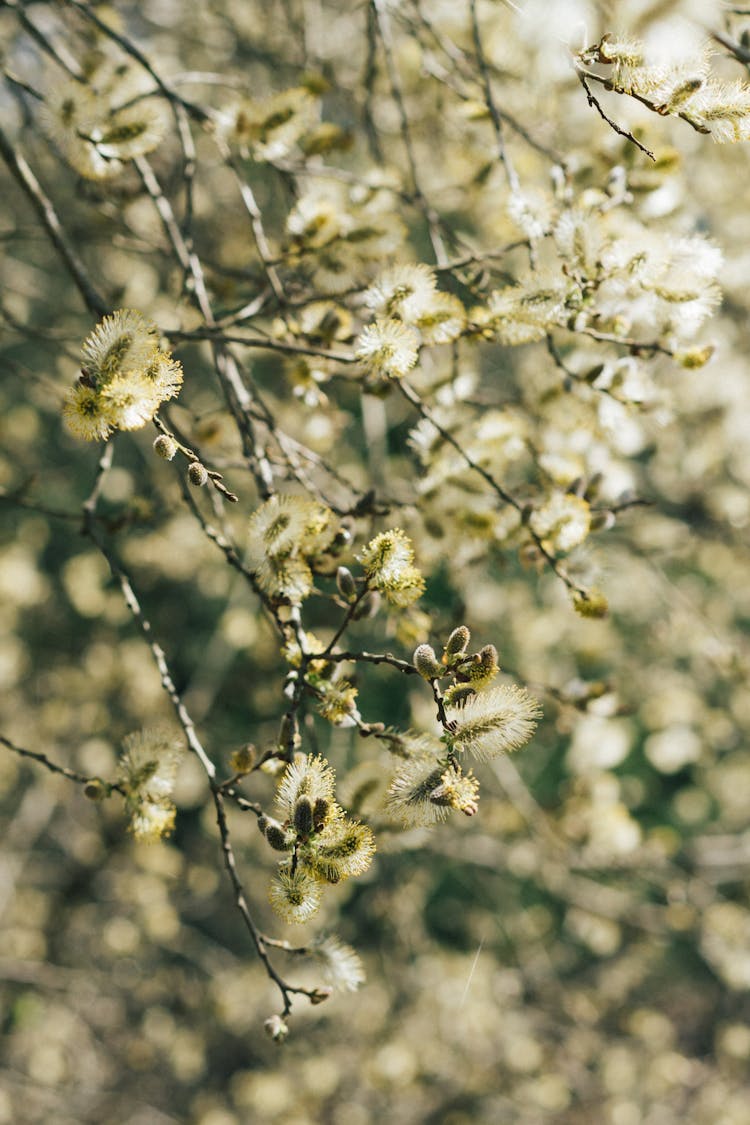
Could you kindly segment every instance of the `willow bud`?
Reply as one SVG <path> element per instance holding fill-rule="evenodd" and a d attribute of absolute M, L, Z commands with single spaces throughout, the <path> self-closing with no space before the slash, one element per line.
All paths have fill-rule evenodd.
<path fill-rule="evenodd" d="M 346 601 L 351 602 L 356 598 L 357 590 L 355 580 L 349 569 L 343 566 L 339 566 L 336 575 L 336 581 L 338 592 Z"/>
<path fill-rule="evenodd" d="M 192 461 L 188 468 L 188 479 L 190 483 L 196 487 L 202 487 L 208 482 L 208 472 L 203 464 L 198 461 Z"/>
<path fill-rule="evenodd" d="M 234 773 L 241 774 L 245 774 L 251 772 L 255 765 L 256 761 L 256 751 L 253 744 L 248 744 L 232 753 L 230 760 L 230 766 Z"/>
<path fill-rule="evenodd" d="M 299 747 L 301 740 L 296 721 L 292 719 L 287 715 L 283 715 L 280 725 L 278 740 L 279 748 L 286 752 L 290 747 L 295 750 Z"/>
<path fill-rule="evenodd" d="M 613 527 L 616 521 L 616 516 L 611 510 L 600 510 L 592 513 L 590 523 L 590 530 L 593 532 L 597 531 L 608 530 Z"/>
<path fill-rule="evenodd" d="M 458 707 L 464 704 L 468 699 L 477 694 L 473 686 L 466 684 L 454 684 L 447 689 L 444 695 L 445 704 L 450 704 L 451 707 Z"/>
<path fill-rule="evenodd" d="M 369 591 L 362 599 L 352 614 L 352 620 L 359 620 L 374 616 L 378 609 L 380 604 L 380 595 L 375 591 Z"/>
<path fill-rule="evenodd" d="M 496 675 L 499 670 L 497 650 L 494 645 L 488 644 L 481 649 L 474 657 L 471 663 L 465 668 L 466 674 L 474 687 L 482 686 L 490 681 Z"/>
<path fill-rule="evenodd" d="M 161 433 L 154 441 L 153 448 L 158 456 L 168 461 L 173 460 L 178 448 L 176 443 L 172 437 Z"/>
<path fill-rule="evenodd" d="M 609 607 L 606 596 L 596 588 L 586 591 L 575 591 L 573 595 L 573 608 L 580 616 L 592 618 L 603 618 L 607 616 Z"/>
<path fill-rule="evenodd" d="M 269 1037 L 276 1042 L 281 1043 L 285 1040 L 289 1032 L 288 1026 L 282 1017 L 277 1014 L 264 1021 L 264 1030 Z"/>
<path fill-rule="evenodd" d="M 428 644 L 421 644 L 416 649 L 413 655 L 413 662 L 420 676 L 429 681 L 439 677 L 443 674 L 444 670 L 438 661 L 433 648 Z"/>
<path fill-rule="evenodd" d="M 294 827 L 299 835 L 305 837 L 309 836 L 313 828 L 314 821 L 313 814 L 313 807 L 309 797 L 303 794 L 296 802 L 293 815 Z"/>
<path fill-rule="evenodd" d="M 315 988 L 309 995 L 309 1000 L 312 1005 L 317 1005 L 322 1003 L 332 995 L 333 988 L 329 986 Z"/>
<path fill-rule="evenodd" d="M 444 663 L 448 664 L 454 662 L 454 658 L 463 655 L 467 650 L 470 640 L 470 632 L 467 626 L 460 626 L 453 630 L 449 637 L 444 650 Z"/>
<path fill-rule="evenodd" d="M 327 821 L 331 807 L 329 799 L 325 797 L 316 797 L 312 811 L 312 820 L 315 831 L 321 831 Z"/>
<path fill-rule="evenodd" d="M 92 778 L 84 785 L 84 795 L 90 800 L 96 802 L 100 802 L 106 799 L 110 796 L 110 792 L 109 787 L 98 778 Z"/>
<path fill-rule="evenodd" d="M 266 826 L 265 831 L 265 836 L 270 846 L 277 851 L 284 851 L 288 850 L 288 845 L 285 832 L 282 826 L 277 821 L 269 821 Z"/>

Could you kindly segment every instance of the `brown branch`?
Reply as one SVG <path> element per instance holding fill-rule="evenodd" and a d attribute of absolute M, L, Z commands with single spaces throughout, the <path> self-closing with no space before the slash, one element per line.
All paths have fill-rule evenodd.
<path fill-rule="evenodd" d="M 2 128 L 0 126 L 0 152 L 9 169 L 38 215 L 51 243 L 56 249 L 88 308 L 99 319 L 110 311 L 109 305 L 93 284 L 84 265 L 65 232 L 53 204 L 45 192 L 28 164 Z"/>
<path fill-rule="evenodd" d="M 107 782 L 100 778 L 88 776 L 54 762 L 44 753 L 22 748 L 0 733 L 0 743 L 20 757 L 27 758 L 40 764 L 51 772 L 59 774 L 78 784 L 86 785 L 93 781 L 100 782 L 108 792 L 116 791 L 124 796 L 126 791 L 118 784 Z"/>
<path fill-rule="evenodd" d="M 597 111 L 603 120 L 619 135 L 632 143 L 653 161 L 656 159 L 654 153 L 645 146 L 629 131 L 621 127 L 607 115 L 588 84 L 588 79 L 595 78 L 593 74 L 585 73 L 576 65 L 575 68 L 576 74 L 586 94 L 588 104 Z"/>

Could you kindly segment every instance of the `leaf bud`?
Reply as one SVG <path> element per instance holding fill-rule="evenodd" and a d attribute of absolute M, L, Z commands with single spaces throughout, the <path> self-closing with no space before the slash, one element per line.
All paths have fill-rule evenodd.
<path fill-rule="evenodd" d="M 678 85 L 672 92 L 667 102 L 664 106 L 657 107 L 657 112 L 670 113 L 674 113 L 700 89 L 703 84 L 703 80 L 699 77 L 695 77 L 687 80 Z"/>
<path fill-rule="evenodd" d="M 444 656 L 443 660 L 445 664 L 453 664 L 456 657 L 462 656 L 467 650 L 470 640 L 470 632 L 467 626 L 460 626 L 453 630 L 449 637 L 444 649 Z"/>
<path fill-rule="evenodd" d="M 321 831 L 327 821 L 331 807 L 329 799 L 321 796 L 316 798 L 312 810 L 312 820 L 315 831 Z"/>
<path fill-rule="evenodd" d="M 687 369 L 696 369 L 704 366 L 711 358 L 715 350 L 714 346 L 708 345 L 704 347 L 696 347 L 674 353 L 675 360 L 682 366 Z"/>
<path fill-rule="evenodd" d="M 172 437 L 165 434 L 161 434 L 153 441 L 153 448 L 157 455 L 168 461 L 173 460 L 178 448 L 176 443 Z"/>
<path fill-rule="evenodd" d="M 583 494 L 583 498 L 590 503 L 598 497 L 603 480 L 603 474 L 597 471 L 590 479 Z"/>
<path fill-rule="evenodd" d="M 602 510 L 591 513 L 590 530 L 593 532 L 607 530 L 614 526 L 616 519 L 614 512 L 610 510 Z"/>
<path fill-rule="evenodd" d="M 277 851 L 287 851 L 289 846 L 283 826 L 276 821 L 270 820 L 266 823 L 265 833 L 266 839 L 272 848 Z"/>
<path fill-rule="evenodd" d="M 249 743 L 233 752 L 230 758 L 230 766 L 234 773 L 241 774 L 245 774 L 251 772 L 255 765 L 256 761 L 256 750 L 253 744 Z"/>
<path fill-rule="evenodd" d="M 355 580 L 350 570 L 343 566 L 339 566 L 336 575 L 336 581 L 338 592 L 346 601 L 351 602 L 356 598 L 357 589 Z"/>
<path fill-rule="evenodd" d="M 575 591 L 573 595 L 573 607 L 580 616 L 592 618 L 606 618 L 609 608 L 607 598 L 599 589 L 592 589 L 587 591 Z"/>
<path fill-rule="evenodd" d="M 497 649 L 491 644 L 487 644 L 475 656 L 471 664 L 465 669 L 469 679 L 475 686 L 479 683 L 484 684 L 493 678 L 499 670 Z"/>
<path fill-rule="evenodd" d="M 468 699 L 477 694 L 473 686 L 466 684 L 452 684 L 446 691 L 444 695 L 445 704 L 450 704 L 451 707 L 458 707 L 463 705 Z"/>
<path fill-rule="evenodd" d="M 92 778 L 85 783 L 84 790 L 84 795 L 90 800 L 96 802 L 100 802 L 106 799 L 110 796 L 110 788 L 98 778 Z"/>
<path fill-rule="evenodd" d="M 293 820 L 295 829 L 300 836 L 305 837 L 309 836 L 313 828 L 313 807 L 309 797 L 305 795 L 301 795 L 297 801 L 294 808 Z"/>
<path fill-rule="evenodd" d="M 428 681 L 439 677 L 443 674 L 444 670 L 438 661 L 433 648 L 428 644 L 421 644 L 416 649 L 413 655 L 413 662 L 419 674 Z"/>
<path fill-rule="evenodd" d="M 359 737 L 365 738 L 382 734 L 386 728 L 384 723 L 380 722 L 376 722 L 372 723 L 362 723 L 358 728 Z"/>
<path fill-rule="evenodd" d="M 205 485 L 209 479 L 208 472 L 203 464 L 198 461 L 192 461 L 188 468 L 188 479 L 190 483 L 196 487 L 201 487 Z"/>
<path fill-rule="evenodd" d="M 364 595 L 352 614 L 352 620 L 359 620 L 371 617 L 375 615 L 380 605 L 380 596 L 377 591 L 370 591 Z"/>
<path fill-rule="evenodd" d="M 309 995 L 309 1000 L 312 1005 L 317 1005 L 322 1003 L 328 999 L 332 994 L 333 988 L 329 986 L 315 988 Z"/>
<path fill-rule="evenodd" d="M 279 748 L 284 751 L 291 749 L 295 750 L 299 747 L 301 740 L 296 721 L 285 714 L 281 720 L 278 739 Z"/>
<path fill-rule="evenodd" d="M 264 1030 L 269 1037 L 276 1042 L 281 1043 L 287 1038 L 289 1031 L 288 1025 L 280 1015 L 275 1015 L 264 1021 Z"/>

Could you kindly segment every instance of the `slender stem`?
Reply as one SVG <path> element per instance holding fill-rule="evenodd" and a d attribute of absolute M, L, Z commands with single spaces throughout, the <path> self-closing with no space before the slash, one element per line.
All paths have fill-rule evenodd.
<path fill-rule="evenodd" d="M 93 284 L 82 261 L 65 233 L 54 206 L 25 159 L 20 153 L 17 146 L 0 126 L 0 153 L 12 174 L 26 195 L 40 219 L 43 227 L 78 289 L 88 309 L 99 319 L 109 311 L 109 305 Z"/>
<path fill-rule="evenodd" d="M 12 752 L 21 757 L 30 759 L 42 765 L 51 772 L 59 774 L 78 784 L 86 785 L 92 781 L 101 781 L 101 779 L 88 776 L 54 762 L 44 753 L 19 747 L 4 735 L 0 734 L 0 743 Z M 101 782 L 109 792 L 115 791 L 125 796 L 125 791 L 118 783 Z"/>

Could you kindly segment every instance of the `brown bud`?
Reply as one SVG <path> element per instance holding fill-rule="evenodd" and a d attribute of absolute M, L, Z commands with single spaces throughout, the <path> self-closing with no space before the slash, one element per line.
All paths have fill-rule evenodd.
<path fill-rule="evenodd" d="M 330 810 L 330 801 L 324 797 L 317 797 L 314 803 L 312 811 L 312 820 L 315 831 L 321 831 L 327 821 Z"/>
<path fill-rule="evenodd" d="M 293 816 L 294 826 L 299 835 L 305 837 L 309 836 L 313 828 L 313 807 L 309 797 L 303 794 L 296 802 Z"/>
<path fill-rule="evenodd" d="M 161 433 L 154 441 L 153 448 L 158 456 L 168 461 L 173 460 L 178 448 L 176 443 L 172 437 Z"/>
<path fill-rule="evenodd" d="M 291 747 L 294 751 L 299 747 L 301 740 L 296 721 L 285 714 L 281 720 L 278 743 L 280 749 L 286 751 Z"/>
<path fill-rule="evenodd" d="M 314 989 L 309 995 L 309 1000 L 312 1005 L 317 1005 L 322 1003 L 330 997 L 333 991 L 332 987 L 327 986 Z"/>
<path fill-rule="evenodd" d="M 232 753 L 230 760 L 230 766 L 233 771 L 238 774 L 245 774 L 251 772 L 255 765 L 256 761 L 256 751 L 253 744 L 248 744 Z"/>
<path fill-rule="evenodd" d="M 413 655 L 413 662 L 420 676 L 429 681 L 441 676 L 444 670 L 438 661 L 433 648 L 428 644 L 421 644 L 416 649 Z"/>
<path fill-rule="evenodd" d="M 616 515 L 610 510 L 600 510 L 592 513 L 590 523 L 590 528 L 592 532 L 603 530 L 608 530 L 613 527 L 616 521 Z"/>
<path fill-rule="evenodd" d="M 464 654 L 468 647 L 470 640 L 470 630 L 464 625 L 453 630 L 449 637 L 444 650 L 445 663 L 453 663 L 453 658 Z"/>
<path fill-rule="evenodd" d="M 380 596 L 377 591 L 369 591 L 362 599 L 352 614 L 352 620 L 359 620 L 374 616 L 378 609 L 380 604 Z"/>
<path fill-rule="evenodd" d="M 190 483 L 196 487 L 201 487 L 205 485 L 209 479 L 208 472 L 203 464 L 198 461 L 192 461 L 188 468 L 188 479 Z"/>
<path fill-rule="evenodd" d="M 355 580 L 349 569 L 343 566 L 339 566 L 336 575 L 336 580 L 338 592 L 346 601 L 351 602 L 356 598 L 357 589 Z"/>
<path fill-rule="evenodd" d="M 98 778 L 92 778 L 85 783 L 84 790 L 84 795 L 90 800 L 96 802 L 100 802 L 106 799 L 110 796 L 110 788 Z"/>
<path fill-rule="evenodd" d="M 269 1037 L 276 1042 L 281 1043 L 285 1040 L 289 1032 L 288 1026 L 282 1017 L 277 1014 L 264 1021 L 264 1030 Z"/>
<path fill-rule="evenodd" d="M 277 851 L 284 851 L 288 850 L 288 845 L 285 833 L 283 828 L 277 821 L 269 821 L 266 826 L 265 831 L 266 838 L 270 846 Z"/>
<path fill-rule="evenodd" d="M 462 706 L 468 699 L 477 694 L 474 688 L 467 684 L 457 684 L 451 686 L 445 693 L 445 702 L 453 707 Z"/>

